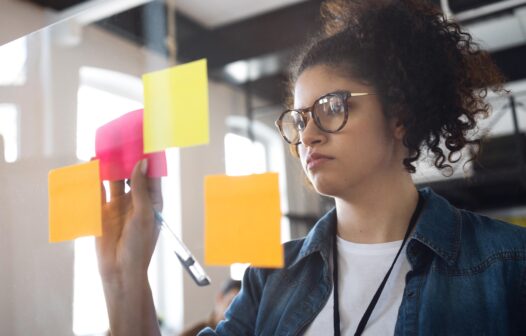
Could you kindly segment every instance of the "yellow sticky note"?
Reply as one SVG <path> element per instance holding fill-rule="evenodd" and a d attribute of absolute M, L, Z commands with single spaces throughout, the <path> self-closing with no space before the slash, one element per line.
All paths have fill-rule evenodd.
<path fill-rule="evenodd" d="M 218 175 L 205 177 L 205 263 L 209 265 L 229 265 L 233 263 L 250 263 L 254 266 L 261 267 L 283 267 L 283 250 L 280 239 L 280 222 L 281 216 L 278 177 L 277 173 L 268 173 L 246 176 L 230 176 Z"/>
<path fill-rule="evenodd" d="M 144 93 L 144 153 L 157 152 L 172 147 L 182 147 L 207 144 L 209 139 L 208 90 L 207 67 L 206 59 L 197 61 L 173 67 L 165 70 L 150 73 L 143 75 Z"/>
<path fill-rule="evenodd" d="M 79 237 L 92 235 L 99 236 L 102 234 L 101 211 L 101 187 L 99 175 L 99 160 L 91 161 L 90 162 L 56 169 L 49 172 L 48 181 L 49 203 L 49 242 L 58 242 L 75 239 Z"/>

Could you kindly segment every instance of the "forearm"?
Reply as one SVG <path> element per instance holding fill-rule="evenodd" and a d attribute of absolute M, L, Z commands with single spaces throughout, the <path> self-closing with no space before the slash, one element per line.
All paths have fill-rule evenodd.
<path fill-rule="evenodd" d="M 142 279 L 127 279 L 123 281 L 104 282 L 104 289 L 108 311 L 112 336 L 159 336 L 160 334 L 155 308 L 151 291 L 147 278 Z"/>

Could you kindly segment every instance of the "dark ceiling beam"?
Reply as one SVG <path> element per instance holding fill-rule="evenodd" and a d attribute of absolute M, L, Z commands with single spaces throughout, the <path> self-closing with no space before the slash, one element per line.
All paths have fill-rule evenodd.
<path fill-rule="evenodd" d="M 458 13 L 489 5 L 501 2 L 501 0 L 449 0 L 449 6 L 453 13 Z"/>
<path fill-rule="evenodd" d="M 312 0 L 297 4 L 212 30 L 198 31 L 194 34 L 178 37 L 179 56 L 183 59 L 196 59 L 209 56 L 209 62 L 212 68 L 220 67 L 238 60 L 246 59 L 284 50 L 304 43 L 308 37 L 316 33 L 319 27 L 319 10 L 322 0 Z"/>
<path fill-rule="evenodd" d="M 89 0 L 28 0 L 31 2 L 35 3 L 44 7 L 50 8 L 57 11 L 63 10 L 81 3 L 88 1 Z M 26 0 L 22 0 L 20 1 L 24 1 Z"/>
<path fill-rule="evenodd" d="M 140 45 L 148 48 L 161 54 L 166 55 L 167 51 L 164 40 L 167 34 L 166 17 L 166 6 L 162 3 L 158 1 L 153 1 L 117 14 L 96 22 L 97 25 L 113 33 Z"/>
<path fill-rule="evenodd" d="M 526 68 L 525 64 L 526 56 L 526 45 L 522 45 L 520 46 L 503 50 L 492 53 L 492 56 L 495 61 L 497 65 L 501 70 L 505 77 L 507 81 L 514 81 L 524 79 L 526 78 Z"/>
<path fill-rule="evenodd" d="M 180 13 L 176 13 L 176 25 L 177 57 L 183 61 L 190 61 L 207 57 L 210 69 L 219 69 L 230 63 L 282 51 L 301 44 L 318 31 L 319 25 L 319 8 L 322 0 L 312 0 L 297 4 L 215 29 L 208 29 Z M 165 7 L 163 3 L 155 1 L 145 5 L 135 8 L 100 21 L 98 24 L 118 34 L 143 45 L 153 46 L 155 50 L 165 53 L 163 34 L 146 36 L 145 32 L 153 26 L 157 30 L 166 32 Z"/>
<path fill-rule="evenodd" d="M 503 1 L 501 0 L 449 0 L 448 3 L 450 10 L 455 14 L 467 11 L 494 4 Z M 441 0 L 431 0 L 431 2 L 438 6 L 441 6 Z"/>
<path fill-rule="evenodd" d="M 418 187 L 430 187 L 436 192 L 447 199 L 455 206 L 464 209 L 475 211 L 502 209 L 508 207 L 518 207 L 526 205 L 526 185 L 523 183 L 525 171 L 524 167 L 517 166 L 504 169 L 496 169 L 490 172 L 483 174 L 476 175 L 470 178 L 455 178 L 445 179 L 441 181 L 419 184 Z"/>
<path fill-rule="evenodd" d="M 284 106 L 285 99 L 287 98 L 288 89 L 287 82 L 287 76 L 282 72 L 271 75 L 258 78 L 257 80 L 250 82 L 251 91 L 259 97 L 267 102 L 267 104 L 279 106 Z M 255 106 L 256 109 L 261 106 Z"/>
<path fill-rule="evenodd" d="M 263 63 L 270 58 L 276 58 L 281 66 L 273 72 L 254 70 L 261 75 L 251 78 L 254 93 L 260 97 L 274 103 L 281 103 L 284 96 L 285 80 L 284 70 L 294 48 L 302 44 L 319 30 L 319 8 L 322 0 L 311 0 L 294 5 L 214 29 L 208 29 L 177 11 L 176 15 L 177 59 L 183 63 L 207 57 L 210 77 L 236 85 L 242 85 L 246 81 L 239 81 L 231 77 L 225 70 L 226 66 L 237 61 L 246 61 L 251 63 L 252 69 L 258 68 L 258 63 Z M 164 42 L 166 34 L 166 8 L 163 3 L 155 1 L 99 21 L 97 25 L 162 54 L 167 54 Z"/>

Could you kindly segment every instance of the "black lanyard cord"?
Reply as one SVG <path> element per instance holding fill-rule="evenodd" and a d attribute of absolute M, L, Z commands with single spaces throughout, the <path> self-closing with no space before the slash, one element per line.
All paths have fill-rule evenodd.
<path fill-rule="evenodd" d="M 393 268 L 408 238 L 416 223 L 419 214 L 423 205 L 423 198 L 419 195 L 418 202 L 407 229 L 401 246 L 396 255 L 394 260 L 366 310 L 359 323 L 356 331 L 354 335 L 359 336 L 362 334 L 383 290 Z M 333 273 L 334 295 L 334 336 L 340 336 L 340 321 L 339 306 L 338 283 L 338 271 L 337 248 L 337 234 L 335 229 L 333 249 Z"/>

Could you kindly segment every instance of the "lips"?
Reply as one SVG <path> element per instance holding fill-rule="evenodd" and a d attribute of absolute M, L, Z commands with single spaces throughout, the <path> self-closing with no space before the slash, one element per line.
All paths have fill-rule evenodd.
<path fill-rule="evenodd" d="M 328 161 L 332 160 L 335 158 L 329 156 L 318 153 L 313 152 L 307 155 L 306 165 L 308 169 L 313 169 Z"/>

